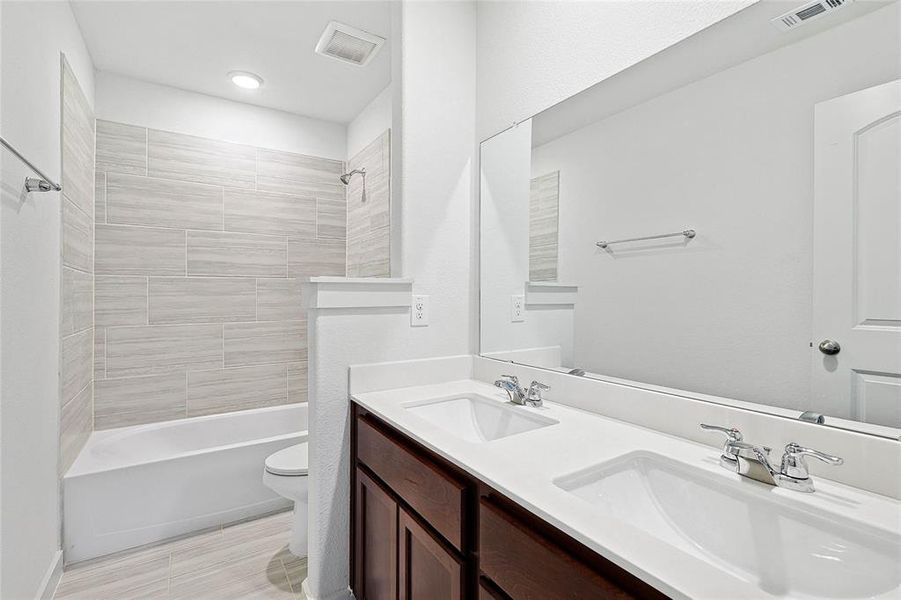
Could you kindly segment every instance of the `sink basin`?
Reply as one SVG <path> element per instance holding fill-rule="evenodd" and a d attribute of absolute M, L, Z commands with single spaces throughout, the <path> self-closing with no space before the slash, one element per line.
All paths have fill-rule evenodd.
<path fill-rule="evenodd" d="M 656 454 L 641 452 L 627 455 L 554 480 L 555 485 L 591 503 L 600 513 L 627 522 L 669 544 L 719 567 L 773 595 L 800 598 L 901 598 L 901 537 L 810 507 L 773 493 L 773 488 L 750 482 L 735 481 Z"/>
<path fill-rule="evenodd" d="M 462 394 L 451 397 L 405 404 L 404 408 L 419 417 L 469 442 L 486 442 L 526 432 L 558 423 L 558 421 L 535 413 L 535 409 L 515 406 L 475 394 Z"/>

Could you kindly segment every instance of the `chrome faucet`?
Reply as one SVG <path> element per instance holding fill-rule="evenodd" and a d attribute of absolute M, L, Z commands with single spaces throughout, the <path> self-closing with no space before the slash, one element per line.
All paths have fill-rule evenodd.
<path fill-rule="evenodd" d="M 769 460 L 770 448 L 751 444 L 743 441 L 742 433 L 734 428 L 726 428 L 713 425 L 701 424 L 702 429 L 723 433 L 727 436 L 720 458 L 720 465 L 729 470 L 767 484 L 808 493 L 815 491 L 814 483 L 809 473 L 806 457 L 811 456 L 832 465 L 840 465 L 844 463 L 842 458 L 801 446 L 793 442 L 786 445 L 780 466 L 775 468 Z"/>
<path fill-rule="evenodd" d="M 528 390 L 525 389 L 519 385 L 518 377 L 511 375 L 502 375 L 500 379 L 494 382 L 494 385 L 504 390 L 507 394 L 511 403 L 535 407 L 539 407 L 543 405 L 542 392 L 550 390 L 550 387 L 537 381 L 532 381 Z"/>

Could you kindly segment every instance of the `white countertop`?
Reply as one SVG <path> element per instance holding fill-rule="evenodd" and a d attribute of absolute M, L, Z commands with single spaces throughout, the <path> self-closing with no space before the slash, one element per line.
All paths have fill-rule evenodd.
<path fill-rule="evenodd" d="M 713 563 L 689 554 L 623 521 L 602 516 L 594 506 L 554 485 L 554 479 L 635 451 L 653 452 L 727 479 L 740 479 L 739 475 L 723 470 L 718 463 L 719 453 L 707 446 L 548 401 L 542 408 L 512 407 L 516 410 L 539 413 L 560 422 L 554 425 L 484 443 L 469 443 L 405 410 L 406 403 L 473 392 L 506 403 L 505 392 L 481 381 L 465 380 L 455 382 L 355 394 L 352 399 L 393 426 L 613 562 L 674 598 L 738 599 L 742 598 L 785 597 L 768 595 L 755 584 Z M 751 485 L 799 504 L 809 506 L 901 536 L 901 502 L 816 477 L 817 492 L 806 494 L 747 481 Z"/>

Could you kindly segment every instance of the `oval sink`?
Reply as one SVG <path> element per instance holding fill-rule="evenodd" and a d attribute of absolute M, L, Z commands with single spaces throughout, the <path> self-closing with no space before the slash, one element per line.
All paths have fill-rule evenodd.
<path fill-rule="evenodd" d="M 605 515 L 622 520 L 670 544 L 707 562 L 711 562 L 772 595 L 799 598 L 901 598 L 901 537 L 791 500 L 772 493 L 773 488 L 754 482 L 735 481 L 653 453 L 638 452 L 554 480 L 555 485 L 589 502 Z"/>
<path fill-rule="evenodd" d="M 469 442 L 481 443 L 510 436 L 559 423 L 555 420 L 535 413 L 533 409 L 517 407 L 475 394 L 462 394 L 451 397 L 406 404 L 404 408 L 413 414 Z"/>

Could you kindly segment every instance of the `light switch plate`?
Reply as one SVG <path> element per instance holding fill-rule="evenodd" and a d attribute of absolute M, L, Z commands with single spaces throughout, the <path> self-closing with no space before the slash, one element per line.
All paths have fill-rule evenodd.
<path fill-rule="evenodd" d="M 511 322 L 521 322 L 525 321 L 525 295 L 517 295 L 515 294 L 511 296 Z"/>
<path fill-rule="evenodd" d="M 412 297 L 411 310 L 411 327 L 421 327 L 429 325 L 429 295 L 415 295 Z"/>

